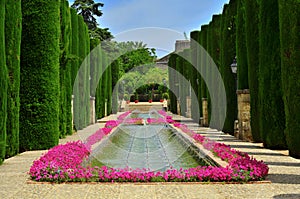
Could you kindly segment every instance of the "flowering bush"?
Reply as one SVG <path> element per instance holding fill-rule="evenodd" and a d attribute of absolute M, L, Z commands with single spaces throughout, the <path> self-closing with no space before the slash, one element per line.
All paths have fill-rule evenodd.
<path fill-rule="evenodd" d="M 215 155 L 228 162 L 227 167 L 200 166 L 195 168 L 183 169 L 178 170 L 171 168 L 163 172 L 158 171 L 156 172 L 145 169 L 135 169 L 125 168 L 121 169 L 104 167 L 83 167 L 82 162 L 89 156 L 92 145 L 101 140 L 104 136 L 109 134 L 113 128 L 120 124 L 125 119 L 129 113 L 127 112 L 118 117 L 118 121 L 108 121 L 105 126 L 93 134 L 83 143 L 80 141 L 67 143 L 63 145 L 59 145 L 51 149 L 39 159 L 34 161 L 30 169 L 29 174 L 31 178 L 36 181 L 65 182 L 70 181 L 74 182 L 81 181 L 114 182 L 191 182 L 208 181 L 215 182 L 220 181 L 224 182 L 235 181 L 244 182 L 264 179 L 267 176 L 269 168 L 263 161 L 258 161 L 247 154 L 230 148 L 230 146 L 220 143 L 215 142 L 196 133 L 189 129 L 186 125 L 174 122 L 174 126 L 179 128 L 184 132 L 191 136 L 208 150 L 212 151 Z M 160 119 L 165 120 L 168 115 L 161 113 L 165 117 Z M 151 121 L 158 121 L 159 119 Z"/>
<path fill-rule="evenodd" d="M 33 180 L 40 181 L 84 181 L 92 177 L 92 168 L 85 168 L 81 166 L 82 161 L 89 156 L 90 152 L 86 147 L 80 140 L 76 142 L 70 142 L 66 144 L 56 146 L 51 149 L 39 159 L 34 161 L 30 169 L 29 174 Z"/>

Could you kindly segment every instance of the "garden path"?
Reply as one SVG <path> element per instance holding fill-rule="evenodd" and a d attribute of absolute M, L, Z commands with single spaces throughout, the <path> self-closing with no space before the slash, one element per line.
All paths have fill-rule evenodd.
<path fill-rule="evenodd" d="M 131 183 L 123 184 L 91 184 L 49 184 L 33 183 L 28 180 L 29 176 L 27 173 L 33 161 L 41 156 L 45 151 L 35 151 L 25 152 L 6 160 L 0 167 L 0 198 L 92 198 L 181 198 L 186 198 L 190 199 L 195 198 L 218 198 L 222 199 L 227 198 L 276 198 L 300 198 L 300 160 L 294 159 L 287 155 L 287 151 L 277 151 L 265 149 L 258 143 L 250 143 L 239 140 L 234 137 L 212 129 L 200 127 L 186 118 L 178 116 L 174 116 L 174 118 L 189 126 L 189 128 L 210 138 L 229 145 L 233 148 L 247 153 L 257 159 L 265 161 L 270 167 L 269 175 L 267 179 L 272 183 L 236 184 L 226 184 L 166 183 L 138 184 Z M 104 126 L 104 122 L 111 119 L 116 119 L 116 114 L 103 119 L 99 123 L 90 126 L 67 138 L 60 140 L 61 144 L 71 141 L 78 140 L 92 133 L 97 129 Z"/>

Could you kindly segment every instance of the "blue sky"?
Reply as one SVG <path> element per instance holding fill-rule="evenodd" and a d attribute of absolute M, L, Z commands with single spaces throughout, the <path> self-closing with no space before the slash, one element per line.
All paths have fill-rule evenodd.
<path fill-rule="evenodd" d="M 126 40 L 123 32 L 130 32 L 129 40 L 144 41 L 145 44 L 150 42 L 145 40 L 145 36 L 142 35 L 141 31 L 135 31 L 136 29 L 140 30 L 144 28 L 158 28 L 153 33 L 158 37 L 165 34 L 170 34 L 168 39 L 168 36 L 162 37 L 159 41 L 167 43 L 163 46 L 168 46 L 167 49 L 158 49 L 158 55 L 161 56 L 174 48 L 176 39 L 184 39 L 183 33 L 186 32 L 187 37 L 192 30 L 199 30 L 202 25 L 209 23 L 213 14 L 218 14 L 222 12 L 223 6 L 224 4 L 229 2 L 229 0 L 99 0 L 94 1 L 104 3 L 104 7 L 102 8 L 103 16 L 99 18 L 98 22 L 100 26 L 109 28 L 112 33 L 116 38 L 117 41 Z M 163 34 L 159 31 L 163 29 L 168 29 Z M 72 4 L 72 0 L 68 1 Z M 118 39 L 121 35 L 122 39 Z M 152 48 L 156 46 L 148 46 Z"/>

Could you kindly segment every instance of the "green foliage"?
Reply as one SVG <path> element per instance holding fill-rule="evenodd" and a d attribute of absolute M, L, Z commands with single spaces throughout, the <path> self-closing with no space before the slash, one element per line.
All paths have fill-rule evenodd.
<path fill-rule="evenodd" d="M 200 44 L 203 48 L 203 50 L 207 50 L 207 37 L 208 31 L 207 33 L 208 25 L 202 25 L 201 28 Z M 200 63 L 200 71 L 202 75 L 205 75 L 207 70 L 206 69 L 207 57 L 202 53 L 201 52 Z M 201 99 L 203 98 L 207 98 L 207 88 L 206 83 L 202 77 L 201 80 Z"/>
<path fill-rule="evenodd" d="M 140 42 L 134 42 L 130 41 L 128 42 L 124 42 L 118 43 L 115 50 L 118 50 L 120 55 L 121 55 L 120 58 L 121 66 L 125 73 L 126 73 L 131 70 L 135 67 L 140 66 L 151 63 L 153 63 L 155 58 L 155 49 L 150 49 L 145 46 L 147 45 Z"/>
<path fill-rule="evenodd" d="M 5 1 L 0 1 L 0 165 L 4 160 L 5 156 L 6 144 L 6 129 L 7 109 L 7 70 L 6 63 L 5 42 Z"/>
<path fill-rule="evenodd" d="M 59 117 L 60 123 L 60 138 L 64 137 L 68 134 L 72 134 L 72 124 L 71 101 L 72 92 L 71 81 L 71 73 L 70 50 L 71 25 L 70 10 L 68 1 L 61 1 L 60 8 L 60 26 L 61 30 L 60 43 L 60 101 L 59 99 L 60 105 L 59 109 L 60 111 Z"/>
<path fill-rule="evenodd" d="M 20 100 L 19 96 L 20 82 L 20 56 L 21 34 L 21 24 L 22 20 L 21 9 L 21 0 L 6 0 L 6 4 L 5 6 L 6 10 L 5 15 L 5 30 L 7 30 L 5 36 L 6 63 L 8 71 L 9 77 L 8 82 L 7 115 L 7 123 L 6 128 L 7 132 L 6 149 L 6 157 L 10 157 L 17 154 L 19 151 L 19 118 Z"/>
<path fill-rule="evenodd" d="M 48 149 L 58 144 L 59 130 L 59 51 L 59 45 L 60 27 L 59 12 L 60 0 L 51 1 L 41 0 L 32 0 L 30 1 L 22 1 L 22 13 L 23 17 L 22 30 L 21 59 L 21 76 L 20 80 L 22 83 L 20 89 L 20 150 L 23 151 L 27 150 Z"/>
<path fill-rule="evenodd" d="M 259 53 L 259 83 L 260 117 L 260 132 L 262 133 L 263 143 L 265 147 L 275 149 L 286 149 L 286 143 L 284 134 L 285 124 L 285 120 L 284 105 L 282 97 L 281 78 L 281 69 L 280 46 L 278 0 L 260 0 L 260 7 L 259 11 L 260 17 L 259 36 L 259 42 L 260 46 Z"/>
<path fill-rule="evenodd" d="M 230 66 L 236 54 L 236 27 L 235 20 L 237 12 L 237 8 L 236 1 L 232 0 L 228 3 L 230 4 L 225 4 L 223 11 L 222 17 L 221 28 L 221 47 L 220 49 L 221 53 L 220 57 L 221 69 L 220 69 L 222 76 L 225 88 L 226 93 L 227 109 L 226 117 L 223 129 L 224 132 L 228 133 L 233 134 L 234 130 L 234 122 L 237 117 L 237 105 L 236 86 L 236 81 L 234 75 L 231 71 Z"/>
<path fill-rule="evenodd" d="M 97 27 L 97 21 L 95 17 L 96 16 L 100 17 L 101 15 L 102 17 L 102 11 L 98 9 L 100 8 L 98 7 L 103 7 L 104 4 L 102 3 L 95 3 L 94 0 L 75 0 L 72 6 L 72 8 L 74 8 L 77 10 L 78 14 L 82 16 L 85 22 L 90 30 L 95 30 Z"/>
<path fill-rule="evenodd" d="M 198 90 L 200 79 L 198 79 L 199 75 L 197 69 L 198 68 L 197 64 L 197 57 L 200 49 L 199 48 L 199 42 L 198 44 L 199 38 L 199 31 L 194 31 L 190 33 L 191 43 L 191 63 L 193 67 L 192 67 L 190 71 L 191 81 L 191 85 L 193 90 L 195 94 L 195 97 L 193 94 L 191 101 L 192 101 L 191 105 L 192 117 L 196 122 L 199 122 L 200 115 L 200 111 L 202 106 L 202 103 L 199 104 L 198 95 Z"/>
<path fill-rule="evenodd" d="M 74 9 L 70 9 L 71 13 L 71 36 L 72 34 L 71 41 L 71 47 L 70 52 L 72 57 L 71 62 L 71 77 L 72 95 L 74 96 L 73 103 L 73 121 L 74 129 L 77 130 L 79 122 L 79 110 L 80 106 L 79 101 L 79 84 L 75 84 L 75 79 L 76 81 L 77 74 L 79 67 L 79 49 L 78 22 L 78 18 L 79 18 Z"/>
<path fill-rule="evenodd" d="M 300 145 L 299 147 L 300 139 L 299 131 L 300 125 L 300 111 L 300 83 L 299 79 L 300 73 L 300 34 L 299 36 L 300 28 L 300 0 L 279 0 L 280 26 L 281 56 L 282 86 L 284 103 L 285 107 L 286 121 L 286 126 L 285 133 L 287 144 L 289 151 L 289 155 L 296 158 L 300 158 Z"/>
<path fill-rule="evenodd" d="M 212 59 L 214 63 L 207 64 L 211 67 L 215 64 L 219 69 L 220 67 L 220 44 L 221 32 L 220 34 L 221 26 L 221 15 L 213 15 L 212 21 L 210 22 L 208 30 L 207 41 L 207 46 L 208 52 Z M 216 95 L 220 92 L 216 91 L 214 91 L 208 95 L 208 103 L 209 119 L 210 121 L 213 106 L 215 106 L 219 107 L 222 102 L 219 102 L 220 97 Z M 214 123 L 210 122 L 210 126 L 214 128 L 217 128 L 221 126 L 219 117 L 220 113 L 219 112 L 215 115 L 216 119 Z M 207 72 L 209 76 L 209 80 L 208 84 L 213 85 L 215 84 L 214 78 L 213 80 L 212 68 L 208 68 L 207 67 Z M 216 100 L 217 104 L 211 104 L 211 100 L 213 98 L 218 100 Z M 219 108 L 217 108 L 217 111 L 222 110 Z"/>
<path fill-rule="evenodd" d="M 172 53 L 169 58 L 168 66 L 169 82 L 169 88 L 170 104 L 170 108 L 169 110 L 173 113 L 177 113 L 177 104 L 176 89 L 177 91 L 176 82 L 176 70 L 175 72 L 176 64 L 176 59 L 177 55 L 173 53 Z"/>
<path fill-rule="evenodd" d="M 251 110 L 250 108 L 251 121 L 250 121 L 253 140 L 256 142 L 263 142 L 260 134 L 259 120 L 260 116 L 259 107 L 259 99 L 258 97 L 259 89 L 258 83 L 259 67 L 259 13 L 257 12 L 259 9 L 259 4 L 257 0 L 244 0 L 245 10 L 245 23 L 246 41 L 247 55 L 248 73 L 248 77 L 250 93 L 250 104 Z"/>
<path fill-rule="evenodd" d="M 238 68 L 237 72 L 238 84 L 238 89 L 249 89 L 248 78 L 248 70 L 247 49 L 246 42 L 245 13 L 245 5 L 244 0 L 238 0 L 237 3 L 237 7 L 238 13 L 237 11 L 236 26 L 236 47 Z"/>

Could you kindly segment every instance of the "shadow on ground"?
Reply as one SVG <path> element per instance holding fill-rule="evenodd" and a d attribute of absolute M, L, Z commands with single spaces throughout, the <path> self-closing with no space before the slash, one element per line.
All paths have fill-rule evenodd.
<path fill-rule="evenodd" d="M 300 184 L 300 175 L 288 174 L 269 174 L 267 178 L 268 181 L 269 179 L 272 183 L 287 184 Z M 300 198 L 299 196 L 298 198 Z"/>

